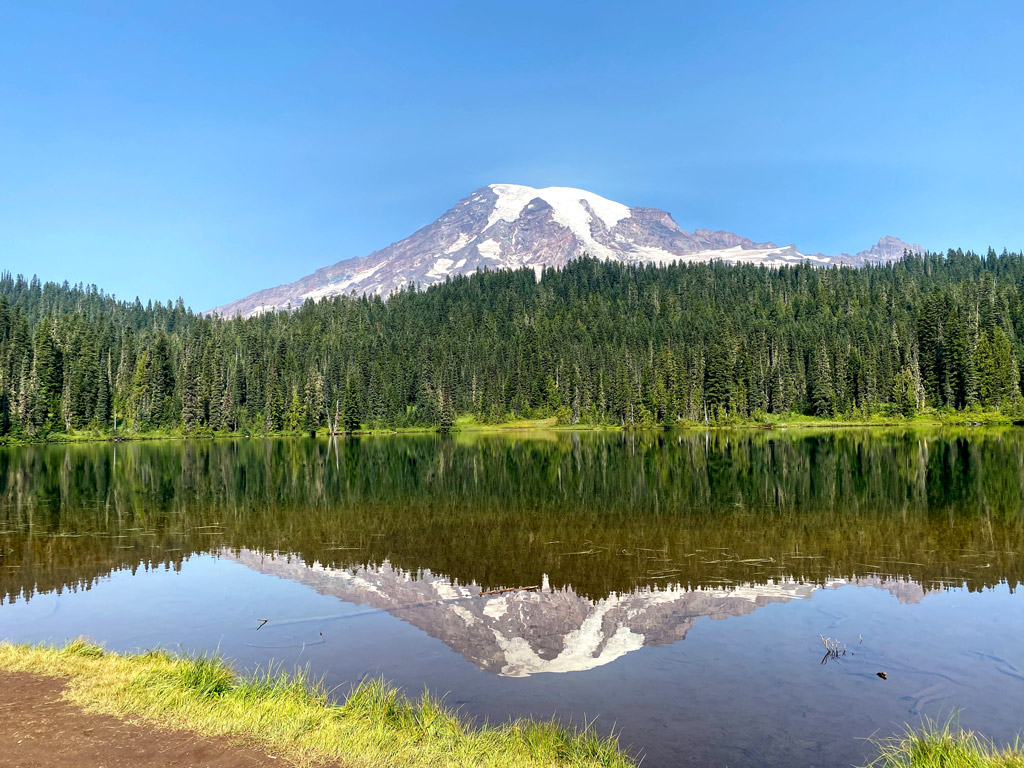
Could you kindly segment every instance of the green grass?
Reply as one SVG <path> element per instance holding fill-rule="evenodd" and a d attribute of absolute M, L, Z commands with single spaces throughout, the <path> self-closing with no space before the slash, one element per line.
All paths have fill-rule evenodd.
<path fill-rule="evenodd" d="M 700 429 L 728 430 L 733 429 L 781 429 L 892 426 L 923 427 L 933 426 L 1008 425 L 1018 422 L 1024 414 L 987 410 L 975 406 L 961 411 L 949 409 L 927 409 L 909 418 L 893 412 L 871 413 L 856 412 L 823 418 L 794 412 L 756 416 L 730 417 L 720 422 L 684 421 L 673 423 L 670 428 L 683 430 Z M 0 445 L 83 442 L 122 440 L 128 441 L 197 438 L 282 437 L 308 436 L 307 430 L 281 430 L 266 433 L 259 429 L 244 429 L 228 432 L 215 432 L 207 427 L 188 432 L 180 427 L 140 431 L 122 429 L 115 435 L 110 431 L 88 428 L 66 432 L 52 432 L 33 437 L 0 436 Z M 617 422 L 565 424 L 566 415 L 540 418 L 511 420 L 499 423 L 483 423 L 474 414 L 464 414 L 455 418 L 452 431 L 458 433 L 567 430 L 580 431 L 665 430 L 666 425 L 652 421 L 623 426 Z M 414 426 L 363 426 L 356 435 L 370 435 L 430 433 L 437 432 L 437 426 L 427 424 Z M 328 436 L 328 429 L 320 427 L 315 431 L 318 436 Z"/>
<path fill-rule="evenodd" d="M 1024 768 L 1024 747 L 1019 740 L 1015 744 L 1001 748 L 988 739 L 973 732 L 961 730 L 951 719 L 941 726 L 928 720 L 920 730 L 909 729 L 903 735 L 877 741 L 878 756 L 867 768 Z"/>
<path fill-rule="evenodd" d="M 376 679 L 356 685 L 341 704 L 333 704 L 323 685 L 300 673 L 292 676 L 272 672 L 259 677 L 240 677 L 218 656 L 181 657 L 158 651 L 133 656 L 110 653 L 79 639 L 62 648 L 0 644 L 0 670 L 20 671 L 69 679 L 64 698 L 85 709 L 175 729 L 187 729 L 201 734 L 242 738 L 300 767 L 335 761 L 352 768 L 477 766 L 499 768 L 629 768 L 637 764 L 620 749 L 616 738 L 600 738 L 592 728 L 569 729 L 555 723 L 518 720 L 498 725 L 467 723 L 426 692 L 419 701 L 411 702 L 396 688 Z"/>
<path fill-rule="evenodd" d="M 465 415 L 455 418 L 454 429 L 458 431 L 494 431 L 517 430 L 548 429 L 554 427 L 557 421 L 554 417 L 538 419 L 522 419 L 492 424 L 479 422 L 473 415 Z"/>
<path fill-rule="evenodd" d="M 589 727 L 575 731 L 552 722 L 514 721 L 498 725 L 467 723 L 429 694 L 412 703 L 397 689 L 379 680 L 364 681 L 352 689 L 342 704 L 333 703 L 324 687 L 301 673 L 290 676 L 273 672 L 254 677 L 240 677 L 220 658 L 213 656 L 183 657 L 157 651 L 132 656 L 111 653 L 78 639 L 63 648 L 0 644 L 0 670 L 68 678 L 64 698 L 84 709 L 173 729 L 184 729 L 207 735 L 241 738 L 294 765 L 311 766 L 333 761 L 352 768 L 478 766 L 492 768 L 635 768 L 636 763 L 621 750 L 615 737 L 601 738 Z M 942 726 L 929 721 L 896 737 L 876 741 L 877 757 L 865 768 L 1024 768 L 1024 743 L 1000 746 L 974 732 L 961 730 L 952 719 Z"/>
<path fill-rule="evenodd" d="M 721 430 L 755 428 L 770 429 L 838 428 L 843 427 L 928 427 L 941 426 L 1008 425 L 1014 423 L 1016 417 L 997 411 L 970 410 L 962 411 L 941 411 L 929 410 L 907 418 L 901 415 L 880 413 L 839 415 L 825 418 L 798 413 L 770 414 L 760 419 L 751 417 L 731 418 L 722 423 L 680 422 L 673 427 L 680 429 L 710 429 Z"/>

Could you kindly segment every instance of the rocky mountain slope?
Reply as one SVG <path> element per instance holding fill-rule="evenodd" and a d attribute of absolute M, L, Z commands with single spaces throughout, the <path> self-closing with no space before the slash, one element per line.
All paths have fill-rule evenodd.
<path fill-rule="evenodd" d="M 364 257 L 345 259 L 289 284 L 261 291 L 213 310 L 222 315 L 252 314 L 297 307 L 306 300 L 342 294 L 378 294 L 385 297 L 412 284 L 420 288 L 480 269 L 514 269 L 531 266 L 539 275 L 544 267 L 558 267 L 582 255 L 625 262 L 661 264 L 717 260 L 775 266 L 805 262 L 820 265 L 878 263 L 900 258 L 906 250 L 922 254 L 923 248 L 887 236 L 869 249 L 853 255 L 802 254 L 794 244 L 782 247 L 770 242 L 755 242 L 728 232 L 698 229 L 691 233 L 681 229 L 668 212 L 652 208 L 630 207 L 583 190 L 564 187 L 536 188 L 498 183 L 475 191 L 435 221 L 402 240 Z"/>

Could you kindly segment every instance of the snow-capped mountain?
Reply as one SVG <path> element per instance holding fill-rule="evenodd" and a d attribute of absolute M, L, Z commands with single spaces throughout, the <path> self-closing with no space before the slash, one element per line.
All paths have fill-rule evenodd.
<path fill-rule="evenodd" d="M 870 578 L 854 580 L 833 579 L 820 586 L 788 579 L 718 588 L 688 589 L 679 585 L 648 586 L 594 600 L 577 593 L 570 587 L 551 589 L 545 576 L 537 589 L 486 593 L 478 584 L 462 584 L 425 569 L 416 573 L 396 568 L 386 562 L 373 566 L 334 568 L 288 556 L 269 555 L 249 550 L 220 554 L 255 571 L 307 585 L 323 595 L 385 611 L 440 640 L 480 669 L 503 676 L 523 677 L 539 673 L 564 673 L 582 671 L 602 666 L 645 646 L 659 646 L 683 640 L 699 617 L 718 619 L 748 614 L 765 605 L 809 598 L 819 588 L 834 588 L 850 584 L 888 590 L 902 602 L 916 603 L 932 592 L 915 583 L 891 579 Z"/>
<path fill-rule="evenodd" d="M 795 245 L 780 247 L 770 242 L 755 242 L 728 232 L 698 229 L 691 233 L 681 229 L 668 212 L 652 208 L 627 206 L 584 190 L 565 187 L 536 188 L 507 184 L 494 184 L 475 191 L 433 222 L 400 241 L 364 257 L 348 258 L 289 284 L 263 290 L 213 310 L 222 315 L 246 315 L 297 307 L 306 300 L 343 294 L 378 294 L 385 297 L 412 284 L 422 287 L 481 269 L 504 269 L 558 267 L 582 255 L 625 262 L 661 264 L 715 260 L 776 266 L 804 262 L 821 265 L 878 263 L 900 258 L 905 251 L 923 253 L 923 248 L 892 237 L 883 238 L 869 250 L 834 257 L 799 252 Z"/>

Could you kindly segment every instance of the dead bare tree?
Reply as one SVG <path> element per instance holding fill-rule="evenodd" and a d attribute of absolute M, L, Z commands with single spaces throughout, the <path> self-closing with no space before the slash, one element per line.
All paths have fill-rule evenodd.
<path fill-rule="evenodd" d="M 333 421 L 332 422 L 329 404 L 325 403 L 325 409 L 328 429 L 330 435 L 335 435 L 339 434 L 338 428 L 340 421 L 340 400 L 336 400 L 336 407 Z"/>

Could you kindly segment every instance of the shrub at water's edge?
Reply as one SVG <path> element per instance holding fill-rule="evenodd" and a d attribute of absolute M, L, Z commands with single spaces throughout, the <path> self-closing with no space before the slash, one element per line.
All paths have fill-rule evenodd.
<path fill-rule="evenodd" d="M 271 673 L 255 677 L 238 677 L 220 657 L 181 657 L 158 651 L 135 655 L 112 654 L 79 639 L 61 649 L 0 643 L 0 669 L 69 678 L 65 698 L 91 711 L 136 718 L 165 727 L 188 729 L 201 734 L 247 737 L 265 749 L 302 766 L 334 760 L 352 767 L 399 766 L 462 766 L 628 768 L 637 764 L 621 750 L 615 737 L 601 738 L 591 729 L 568 729 L 551 722 L 513 721 L 499 725 L 466 723 L 439 701 L 427 694 L 413 704 L 397 689 L 379 680 L 365 681 L 354 688 L 342 704 L 333 704 L 323 686 L 300 673 L 292 676 Z"/>

